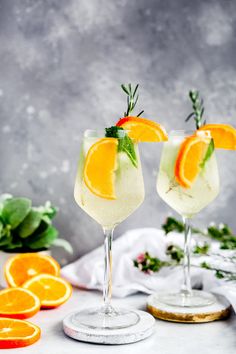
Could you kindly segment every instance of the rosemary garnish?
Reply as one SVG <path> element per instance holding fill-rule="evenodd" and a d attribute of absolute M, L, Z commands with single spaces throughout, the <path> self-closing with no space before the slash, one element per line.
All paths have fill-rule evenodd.
<path fill-rule="evenodd" d="M 190 90 L 189 95 L 190 98 L 192 102 L 193 112 L 190 114 L 188 116 L 185 120 L 187 122 L 192 118 L 194 119 L 196 124 L 196 128 L 198 129 L 202 126 L 206 124 L 206 120 L 203 121 L 204 107 L 203 105 L 204 103 L 203 99 L 200 96 L 199 91 L 195 90 Z"/>
<path fill-rule="evenodd" d="M 132 85 L 129 83 L 126 87 L 123 83 L 121 86 L 122 90 L 126 93 L 127 97 L 127 110 L 128 111 L 124 112 L 124 117 L 126 117 L 130 115 L 134 109 L 137 103 L 139 96 L 139 94 L 137 93 L 139 85 L 139 84 L 136 85 L 134 89 L 132 89 Z M 138 117 L 145 111 L 143 110 L 137 115 L 136 116 Z"/>

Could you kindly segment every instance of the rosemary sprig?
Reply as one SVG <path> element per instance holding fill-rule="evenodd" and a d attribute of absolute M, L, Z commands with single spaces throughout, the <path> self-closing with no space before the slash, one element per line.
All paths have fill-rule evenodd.
<path fill-rule="evenodd" d="M 127 97 L 127 110 L 128 111 L 124 112 L 124 117 L 126 117 L 130 115 L 134 109 L 137 103 L 139 97 L 138 90 L 139 85 L 137 84 L 134 89 L 132 89 L 132 85 L 129 83 L 126 87 L 123 83 L 121 86 L 122 90 L 126 93 Z M 135 116 L 139 117 L 144 111 L 143 109 L 142 111 L 138 113 L 139 114 Z"/>
<path fill-rule="evenodd" d="M 161 270 L 164 267 L 173 267 L 181 264 L 184 254 L 183 249 L 177 245 L 172 244 L 167 247 L 166 251 L 166 255 L 170 256 L 170 261 L 163 261 L 159 258 L 153 257 L 147 252 L 139 254 L 135 260 L 133 260 L 133 265 L 143 272 L 150 275 Z M 207 269 L 213 271 L 215 275 L 218 279 L 223 279 L 227 281 L 236 281 L 236 272 L 227 270 L 213 266 L 205 261 L 198 265 L 191 265 L 194 267 Z M 194 250 L 194 254 L 205 254 L 206 256 L 210 256 L 207 253 L 208 249 L 208 245 L 205 244 L 203 247 L 196 246 Z M 227 259 L 228 264 L 235 265 L 235 255 L 231 256 L 228 256 Z M 224 260 L 225 256 L 217 255 Z"/>
<path fill-rule="evenodd" d="M 233 272 L 218 268 L 212 266 L 206 262 L 202 262 L 201 267 L 202 268 L 214 271 L 215 272 L 215 276 L 219 279 L 223 279 L 227 281 L 235 281 L 236 279 L 236 272 Z"/>
<path fill-rule="evenodd" d="M 211 223 L 207 228 L 206 230 L 202 230 L 198 228 L 192 228 L 192 232 L 198 234 L 217 240 L 220 244 L 220 248 L 223 249 L 233 250 L 236 249 L 236 236 L 227 224 L 219 224 L 218 226 L 213 223 Z M 162 226 L 162 228 L 165 232 L 167 234 L 170 232 L 175 231 L 179 233 L 183 233 L 184 231 L 184 225 L 181 221 L 176 219 L 173 217 L 168 217 L 165 222 Z"/>
<path fill-rule="evenodd" d="M 199 91 L 195 90 L 190 90 L 189 95 L 190 98 L 192 103 L 193 112 L 189 114 L 187 118 L 184 120 L 187 122 L 192 118 L 194 119 L 196 124 L 196 128 L 198 129 L 202 126 L 206 124 L 206 120 L 203 121 L 204 107 L 204 102 L 202 98 L 200 96 Z"/>

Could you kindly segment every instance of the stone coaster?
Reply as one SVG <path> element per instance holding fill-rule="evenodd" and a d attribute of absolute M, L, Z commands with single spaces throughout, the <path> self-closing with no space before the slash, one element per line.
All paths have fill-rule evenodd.
<path fill-rule="evenodd" d="M 192 323 L 200 323 L 209 322 L 217 320 L 224 319 L 230 314 L 231 305 L 224 297 L 219 295 L 215 295 L 217 300 L 214 304 L 206 306 L 200 307 L 184 307 L 170 306 L 162 303 L 157 300 L 157 295 L 153 294 L 147 298 L 147 308 L 150 313 L 157 318 L 164 320 L 173 322 Z"/>
<path fill-rule="evenodd" d="M 74 313 L 69 314 L 63 321 L 63 327 L 65 334 L 74 339 L 85 342 L 104 344 L 125 344 L 137 342 L 142 340 L 148 337 L 152 334 L 154 330 L 155 320 L 151 315 L 146 312 L 142 311 L 134 311 L 141 317 L 138 323 L 134 325 L 127 328 L 107 330 L 107 329 L 100 330 L 92 329 L 88 329 L 82 325 L 81 326 L 77 326 L 73 323 L 71 319 Z"/>

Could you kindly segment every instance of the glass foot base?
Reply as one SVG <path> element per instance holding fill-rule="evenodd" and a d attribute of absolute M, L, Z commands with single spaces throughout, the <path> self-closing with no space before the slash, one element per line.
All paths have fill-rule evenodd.
<path fill-rule="evenodd" d="M 207 292 L 198 290 L 192 290 L 191 294 L 189 294 L 185 292 L 171 293 L 157 294 L 156 297 L 157 300 L 163 303 L 171 306 L 182 307 L 197 307 L 208 306 L 213 304 L 217 301 L 216 300 L 215 296 Z"/>
<path fill-rule="evenodd" d="M 139 322 L 140 318 L 136 312 L 123 309 L 115 309 L 111 307 L 105 308 L 91 308 L 84 310 L 78 312 L 73 315 L 72 320 L 73 324 L 79 326 L 83 325 L 87 328 L 96 329 L 118 329 L 130 327 L 135 325 Z"/>

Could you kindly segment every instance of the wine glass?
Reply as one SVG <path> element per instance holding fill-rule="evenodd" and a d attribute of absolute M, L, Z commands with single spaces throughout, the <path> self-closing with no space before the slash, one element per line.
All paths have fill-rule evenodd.
<path fill-rule="evenodd" d="M 190 259 L 191 219 L 204 208 L 215 199 L 219 192 L 219 178 L 217 164 L 214 149 L 214 144 L 209 131 L 198 131 L 194 132 L 186 131 L 172 131 L 169 136 L 169 140 L 164 143 L 159 172 L 157 179 L 157 191 L 160 197 L 173 209 L 182 216 L 185 227 L 184 249 L 183 268 L 183 283 L 180 291 L 176 293 L 163 293 L 157 295 L 158 300 L 168 305 L 186 307 L 197 307 L 210 305 L 215 302 L 215 298 L 212 294 L 199 290 L 192 290 L 191 286 L 190 271 Z M 180 150 L 187 140 L 194 136 L 202 142 L 198 146 L 198 150 L 193 156 L 194 159 L 197 153 L 203 157 L 198 166 L 199 171 L 191 186 L 183 187 L 179 182 L 178 176 L 176 176 L 176 163 L 180 164 L 182 159 L 186 158 L 185 154 L 180 155 Z M 187 163 L 190 177 L 194 169 L 194 161 L 190 159 Z"/>
<path fill-rule="evenodd" d="M 123 309 L 114 308 L 111 304 L 112 288 L 112 244 L 114 228 L 131 214 L 140 206 L 144 199 L 145 193 L 141 166 L 137 144 L 131 140 L 132 148 L 136 158 L 136 163 L 134 164 L 130 155 L 121 149 L 117 148 L 116 153 L 116 168 L 114 172 L 114 183 L 116 199 L 109 199 L 101 197 L 91 191 L 85 183 L 84 174 L 84 169 L 86 158 L 92 146 L 100 140 L 109 139 L 116 139 L 118 143 L 117 146 L 125 139 L 129 139 L 125 130 L 118 130 L 119 135 L 118 138 L 105 138 L 105 131 L 86 130 L 84 134 L 77 175 L 75 183 L 74 196 L 77 203 L 82 209 L 102 226 L 104 234 L 105 265 L 103 293 L 103 306 L 96 308 L 91 308 L 83 310 L 74 314 L 73 319 L 74 324 L 82 325 L 88 328 L 99 329 L 114 329 L 125 328 L 134 325 L 139 322 L 139 315 L 134 311 Z M 107 158 L 104 154 L 97 168 L 102 170 Z"/>

